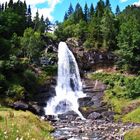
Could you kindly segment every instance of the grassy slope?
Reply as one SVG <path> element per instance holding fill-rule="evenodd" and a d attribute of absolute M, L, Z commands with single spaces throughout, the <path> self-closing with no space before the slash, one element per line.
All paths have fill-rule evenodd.
<path fill-rule="evenodd" d="M 53 129 L 51 125 L 48 122 L 42 121 L 36 116 L 29 112 L 17 111 L 10 109 L 1 107 L 0 110 L 0 140 L 50 140 L 54 139 L 50 136 L 50 132 L 54 130 Z"/>
<path fill-rule="evenodd" d="M 106 103 L 107 102 L 117 114 L 116 117 L 115 115 L 116 120 L 121 120 L 124 122 L 129 122 L 140 123 L 140 95 L 135 98 L 136 99 L 130 98 L 129 99 L 129 95 L 128 97 L 129 92 L 127 88 L 125 88 L 130 86 L 126 86 L 127 82 L 126 81 L 124 85 L 124 81 L 128 80 L 129 82 L 129 78 L 132 79 L 133 79 L 133 77 L 123 76 L 120 74 L 115 74 L 101 73 L 98 73 L 94 74 L 88 75 L 90 76 L 88 77 L 94 80 L 100 80 L 104 82 L 104 83 L 108 85 L 108 87 L 106 91 L 105 90 L 105 95 L 104 99 Z M 136 128 L 136 129 L 130 131 L 125 134 L 125 140 L 140 140 L 140 128 Z"/>
<path fill-rule="evenodd" d="M 125 136 L 124 140 L 140 140 L 140 128 L 136 128 L 126 133 Z"/>

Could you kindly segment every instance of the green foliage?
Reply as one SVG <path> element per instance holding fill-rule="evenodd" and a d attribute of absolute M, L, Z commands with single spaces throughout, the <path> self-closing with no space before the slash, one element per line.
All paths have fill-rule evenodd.
<path fill-rule="evenodd" d="M 55 65 L 51 66 L 48 66 L 43 68 L 44 72 L 45 70 L 46 75 L 53 76 L 55 76 L 57 73 L 57 66 Z"/>
<path fill-rule="evenodd" d="M 24 87 L 20 86 L 22 85 L 16 84 L 14 84 L 10 86 L 6 94 L 8 97 L 12 98 L 12 100 L 18 100 L 23 98 L 24 96 L 25 91 Z"/>
<path fill-rule="evenodd" d="M 4 75 L 0 74 L 0 96 L 4 96 L 1 94 L 3 93 L 7 90 L 8 86 L 6 79 Z"/>
<path fill-rule="evenodd" d="M 131 112 L 134 109 L 139 105 L 137 100 L 140 98 L 139 80 L 140 77 L 131 76 L 127 76 L 117 73 L 112 74 L 106 73 L 95 73 L 91 75 L 88 76 L 94 80 L 99 80 L 104 82 L 107 86 L 107 88 L 105 92 L 104 101 L 108 103 L 109 107 L 110 105 L 113 111 L 114 110 L 119 116 L 117 116 L 116 115 L 116 119 L 120 118 L 120 117 L 121 114 L 122 116 L 124 108 L 127 108 L 124 110 L 129 110 L 127 111 L 131 113 L 129 115 L 128 113 L 125 117 L 124 115 L 124 120 L 129 121 L 129 118 L 133 118 L 132 122 L 139 121 L 139 108 L 138 110 L 134 110 L 134 112 Z M 134 106 L 132 107 L 131 107 L 131 103 Z M 131 111 L 129 108 L 132 108 Z"/>
<path fill-rule="evenodd" d="M 40 84 L 39 80 L 41 76 L 40 77 L 40 73 L 36 70 L 35 65 L 37 66 L 40 65 L 40 59 L 39 59 L 42 54 L 43 49 L 44 51 L 44 46 L 46 45 L 42 39 L 42 38 L 46 36 L 44 35 L 45 30 L 48 37 L 51 41 L 55 41 L 57 37 L 53 35 L 48 33 L 48 30 L 50 30 L 50 24 L 51 24 L 48 18 L 45 21 L 43 17 L 39 18 L 39 13 L 37 13 L 37 14 L 34 21 L 32 21 L 31 9 L 30 6 L 27 8 L 26 1 L 22 2 L 19 0 L 17 2 L 13 2 L 13 0 L 10 0 L 8 4 L 7 3 L 0 5 L 0 94 L 1 100 L 0 102 L 5 103 L 7 103 L 15 101 L 20 100 L 28 96 L 28 99 L 33 97 L 33 96 L 37 91 L 37 89 Z M 43 83 L 45 81 L 45 77 L 44 79 Z M 48 76 L 47 74 L 46 77 Z"/>
<path fill-rule="evenodd" d="M 42 51 L 43 47 L 43 41 L 41 39 L 41 34 L 38 32 L 34 32 L 34 30 L 30 28 L 27 28 L 24 33 L 23 37 L 21 37 L 21 44 L 22 48 L 23 56 L 28 58 L 30 62 L 37 61 L 37 60 L 41 54 L 40 55 L 40 51 Z"/>
<path fill-rule="evenodd" d="M 32 97 L 35 92 L 36 94 L 38 86 L 37 79 L 37 77 L 35 73 L 32 71 L 28 69 L 24 72 L 23 77 L 24 75 L 23 84 L 27 92 L 31 92 L 30 93 L 28 96 Z"/>
<path fill-rule="evenodd" d="M 118 62 L 121 67 L 125 70 L 133 71 L 134 70 L 138 70 L 139 68 L 137 64 L 140 62 L 140 56 L 138 52 L 140 43 L 139 44 L 140 40 L 140 31 L 139 29 L 140 27 L 137 20 L 133 17 L 130 18 L 124 23 L 120 26 L 120 32 L 117 39 L 118 39 L 118 44 L 119 50 L 117 51 L 117 55 L 118 54 L 120 58 Z"/>
<path fill-rule="evenodd" d="M 120 74 L 116 74 L 100 73 L 95 73 L 97 74 L 93 74 L 92 77 L 93 79 L 97 79 L 102 81 L 109 86 L 108 87 L 108 88 L 111 93 L 111 96 L 114 96 L 118 98 L 124 98 L 128 99 L 130 98 L 134 99 L 139 97 L 140 96 L 139 92 L 140 93 L 139 85 L 140 83 L 140 76 L 135 77 L 133 76 L 127 76 Z"/>
<path fill-rule="evenodd" d="M 131 122 L 140 123 L 140 107 L 137 108 L 131 112 L 123 116 L 122 120 L 124 121 L 122 122 Z"/>
<path fill-rule="evenodd" d="M 136 128 L 134 129 L 129 131 L 125 134 L 124 139 L 125 140 L 139 140 L 140 138 L 140 128 Z"/>

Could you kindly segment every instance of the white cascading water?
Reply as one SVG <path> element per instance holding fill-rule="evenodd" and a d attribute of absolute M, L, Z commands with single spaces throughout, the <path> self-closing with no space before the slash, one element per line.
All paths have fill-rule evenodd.
<path fill-rule="evenodd" d="M 78 109 L 79 108 L 78 99 L 78 98 L 85 97 L 85 95 L 82 90 L 82 83 L 80 77 L 78 66 L 76 62 L 75 58 L 72 53 L 68 48 L 65 42 L 61 42 L 59 43 L 58 52 L 58 74 L 57 85 L 55 89 L 56 93 L 56 96 L 52 98 L 47 102 L 47 106 L 45 109 L 45 114 L 48 115 L 56 115 L 65 113 L 72 110 L 77 113 L 80 117 L 81 119 L 85 119 L 84 118 Z"/>

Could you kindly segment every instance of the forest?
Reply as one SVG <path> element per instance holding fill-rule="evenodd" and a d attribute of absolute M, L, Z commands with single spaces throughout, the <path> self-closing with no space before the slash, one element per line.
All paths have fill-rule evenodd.
<path fill-rule="evenodd" d="M 19 0 L 16 3 L 11 0 L 7 3 L 0 3 L 0 112 L 5 105 L 7 107 L 17 101 L 25 101 L 29 102 L 34 100 L 34 96 L 38 93 L 40 87 L 44 86 L 52 77 L 57 75 L 57 64 L 53 63 L 45 65 L 41 64 L 41 58 L 48 57 L 55 59 L 56 55 L 55 53 L 45 54 L 44 50 L 50 45 L 54 45 L 57 46 L 60 41 L 65 41 L 69 38 L 75 38 L 82 43 L 80 46 L 86 50 L 96 50 L 103 53 L 111 52 L 116 58 L 114 64 L 120 75 L 103 73 L 95 75 L 91 74 L 89 77 L 93 80 L 99 80 L 106 84 L 108 88 L 106 91 L 105 101 L 112 105 L 112 109 L 117 112 L 116 119 L 121 118 L 125 121 L 130 121 L 140 123 L 139 115 L 140 109 L 139 107 L 140 103 L 140 51 L 140 7 L 135 5 L 128 5 L 122 12 L 117 4 L 115 12 L 113 11 L 109 0 L 104 1 L 100 0 L 98 1 L 96 6 L 92 4 L 89 7 L 86 2 L 84 6 L 77 3 L 75 7 L 70 3 L 68 9 L 65 13 L 63 22 L 56 21 L 54 24 L 47 17 L 46 19 L 36 11 L 35 17 L 32 17 L 32 10 L 30 6 L 26 4 L 26 1 L 23 2 Z M 122 116 L 123 108 L 123 103 L 126 103 L 126 106 L 131 108 L 130 111 L 137 111 L 133 113 L 134 117 L 130 114 Z M 39 131 L 43 131 L 42 135 L 37 139 L 45 138 L 44 131 L 53 131 L 49 125 L 49 130 L 47 130 L 45 126 L 40 124 Z M 139 131 L 134 135 L 139 139 L 140 130 L 136 130 Z M 0 140 L 2 133 L 4 139 L 4 134 L 0 129 Z M 53 32 L 52 27 L 56 27 Z M 2 118 L 0 113 L 0 123 Z M 134 108 L 130 107 L 134 104 Z M 13 135 L 13 140 L 16 138 Z M 49 136 L 48 139 L 52 139 Z M 129 137 L 130 133 L 127 138 Z"/>

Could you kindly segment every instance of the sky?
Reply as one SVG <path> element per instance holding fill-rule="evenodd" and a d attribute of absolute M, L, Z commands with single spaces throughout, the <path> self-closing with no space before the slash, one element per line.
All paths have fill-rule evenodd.
<path fill-rule="evenodd" d="M 32 13 L 32 17 L 34 17 L 37 10 L 38 9 L 40 17 L 42 14 L 44 17 L 44 18 L 48 17 L 52 22 L 59 21 L 59 22 L 63 21 L 64 15 L 67 10 L 71 2 L 73 6 L 74 9 L 78 1 L 83 8 L 86 2 L 90 8 L 90 6 L 92 2 L 95 8 L 98 1 L 99 0 L 26 0 L 27 5 L 30 5 L 31 7 Z M 110 0 L 111 6 L 113 11 L 115 11 L 117 5 L 119 5 L 120 9 L 123 10 L 126 6 L 134 4 L 140 6 L 140 0 Z M 0 0 L 0 3 L 5 3 L 6 1 L 9 2 L 9 0 Z M 15 2 L 18 0 L 12 0 Z M 25 0 L 20 0 L 23 1 Z"/>

